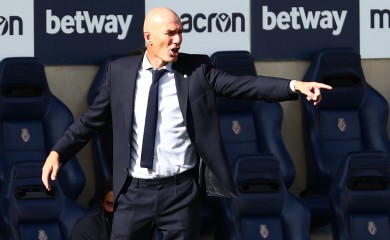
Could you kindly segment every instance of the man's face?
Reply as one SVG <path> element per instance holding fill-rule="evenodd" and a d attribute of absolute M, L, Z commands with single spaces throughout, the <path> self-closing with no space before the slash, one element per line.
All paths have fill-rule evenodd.
<path fill-rule="evenodd" d="M 104 210 L 104 211 L 109 212 L 113 212 L 113 191 L 108 191 L 110 192 L 107 192 L 104 199 L 103 198 L 102 206 Z"/>
<path fill-rule="evenodd" d="M 158 23 L 154 24 L 152 29 L 147 37 L 149 42 L 147 50 L 148 50 L 148 57 L 150 62 L 159 65 L 154 67 L 160 67 L 164 66 L 167 62 L 174 62 L 177 60 L 181 43 L 182 43 L 182 34 L 183 30 L 181 22 L 177 17 L 172 16 L 172 17 L 165 19 L 157 24 Z"/>

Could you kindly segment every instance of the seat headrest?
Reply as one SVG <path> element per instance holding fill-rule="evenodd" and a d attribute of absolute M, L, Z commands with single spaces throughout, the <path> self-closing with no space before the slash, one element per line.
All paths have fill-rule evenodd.
<path fill-rule="evenodd" d="M 0 86 L 2 90 L 2 94 L 8 96 L 33 96 L 37 95 L 40 96 L 48 87 L 44 66 L 37 58 L 29 57 L 13 57 L 3 59 L 0 64 Z"/>
<path fill-rule="evenodd" d="M 219 51 L 211 55 L 210 59 L 214 66 L 225 71 L 230 74 L 235 75 L 253 75 L 253 76 L 257 75 L 253 56 L 247 51 Z"/>
<path fill-rule="evenodd" d="M 32 57 L 10 57 L 2 60 L 0 64 L 0 86 L 7 86 L 11 85 L 16 86 L 27 86 L 31 85 L 37 87 L 39 86 L 45 88 L 48 86 L 44 67 L 43 63 L 39 59 Z"/>
<path fill-rule="evenodd" d="M 388 173 L 390 164 L 389 159 L 381 155 L 375 155 L 362 156 L 358 156 L 351 158 L 349 167 L 351 172 L 351 176 L 347 184 L 349 190 L 354 191 L 385 190 L 389 189 L 389 177 Z"/>
<path fill-rule="evenodd" d="M 273 156 L 269 154 L 257 154 L 249 156 L 242 156 L 237 159 L 237 161 L 234 175 L 238 190 L 238 203 L 241 215 L 255 215 L 259 213 L 263 215 L 272 215 L 280 213 L 282 211 L 288 192 L 283 181 L 278 160 Z"/>
<path fill-rule="evenodd" d="M 349 160 L 349 178 L 352 179 L 359 179 L 357 178 L 363 179 L 383 177 L 389 180 L 390 176 L 390 159 L 381 152 L 371 152 L 367 153 L 361 152 L 363 153 L 358 153 L 350 154 L 348 158 Z"/>
<path fill-rule="evenodd" d="M 368 152 L 352 153 L 340 167 L 338 172 L 338 176 L 335 180 L 341 190 L 339 190 L 339 194 L 343 194 L 343 198 L 349 199 L 345 208 L 349 208 L 349 211 L 362 213 L 369 212 L 379 212 L 388 211 L 388 204 L 390 200 L 390 187 L 389 189 L 390 177 L 389 158 L 380 152 L 376 152 L 366 151 Z"/>
<path fill-rule="evenodd" d="M 262 154 L 258 154 L 248 155 L 242 156 L 237 159 L 237 165 L 235 173 L 235 178 L 237 182 L 240 182 L 250 180 L 259 180 L 267 182 L 273 182 L 276 184 L 281 185 L 283 181 L 281 175 L 280 164 L 278 160 L 271 154 L 264 153 Z"/>
<path fill-rule="evenodd" d="M 0 97 L 2 100 L 0 103 L 2 110 L 0 114 L 4 114 L 8 118 L 24 118 L 23 116 L 29 116 L 30 119 L 39 117 L 43 115 L 49 103 L 49 98 L 53 96 L 49 89 L 46 77 L 44 66 L 37 58 L 29 57 L 13 57 L 3 59 L 0 63 Z M 22 117 L 19 113 L 23 113 Z"/>
<path fill-rule="evenodd" d="M 279 176 L 280 169 L 279 166 L 279 162 L 275 160 L 272 156 L 262 155 L 263 156 L 259 156 L 241 157 L 239 160 L 239 168 L 238 170 L 243 177 L 238 184 L 239 191 L 242 193 L 267 193 L 276 192 L 280 191 L 281 187 L 280 179 L 274 176 Z"/>
<path fill-rule="evenodd" d="M 344 48 L 346 49 L 336 49 L 330 50 L 326 52 L 321 52 L 318 57 L 322 58 L 321 62 L 321 66 L 324 68 L 338 68 L 342 67 L 359 68 L 360 66 L 360 55 L 358 54 L 352 49 Z"/>
<path fill-rule="evenodd" d="M 9 175 L 4 183 L 6 184 L 6 198 L 9 199 L 9 204 L 16 209 L 19 216 L 26 219 L 31 218 L 35 215 L 39 214 L 44 219 L 50 219 L 54 216 L 59 216 L 60 212 L 59 204 L 62 204 L 65 198 L 57 182 L 51 182 L 53 191 L 48 192 L 42 184 L 40 175 L 42 166 L 40 162 L 18 162 L 11 166 L 9 171 Z M 48 211 L 41 212 L 43 206 Z M 34 201 L 38 199 L 41 201 Z"/>
<path fill-rule="evenodd" d="M 350 48 L 337 48 L 335 49 L 321 50 L 313 60 L 304 78 L 305 81 L 315 81 L 327 84 L 333 87 L 333 91 L 323 91 L 323 97 L 321 103 L 321 108 L 330 108 L 334 109 L 351 108 L 355 108 L 359 107 L 364 99 L 364 96 L 367 85 L 361 65 L 361 60 L 360 55 Z"/>

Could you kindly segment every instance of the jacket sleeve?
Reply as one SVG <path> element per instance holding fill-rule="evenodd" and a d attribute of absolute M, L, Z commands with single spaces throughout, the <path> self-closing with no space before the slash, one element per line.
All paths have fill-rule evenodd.
<path fill-rule="evenodd" d="M 219 69 L 213 67 L 210 63 L 205 70 L 208 80 L 212 86 L 217 96 L 244 99 L 251 99 L 264 100 L 268 102 L 272 102 L 290 100 L 294 100 L 297 98 L 297 94 L 293 93 L 289 90 L 289 84 L 291 80 L 283 78 L 264 76 L 261 75 L 257 76 L 245 75 L 247 76 L 239 76 L 231 75 Z"/>

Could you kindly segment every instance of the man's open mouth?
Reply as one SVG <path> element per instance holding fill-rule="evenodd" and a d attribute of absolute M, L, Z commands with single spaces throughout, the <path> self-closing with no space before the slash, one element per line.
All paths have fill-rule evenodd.
<path fill-rule="evenodd" d="M 179 49 L 181 48 L 172 48 L 171 50 L 172 54 L 174 54 L 175 55 L 179 53 Z"/>

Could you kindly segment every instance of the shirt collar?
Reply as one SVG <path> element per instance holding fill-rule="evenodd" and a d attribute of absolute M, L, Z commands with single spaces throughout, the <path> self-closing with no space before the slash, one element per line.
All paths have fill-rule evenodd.
<path fill-rule="evenodd" d="M 154 68 L 150 62 L 149 61 L 147 57 L 146 52 L 145 52 L 142 63 L 142 66 L 141 66 L 143 70 L 147 70 L 149 69 Z M 160 69 L 165 69 L 169 71 L 170 72 L 172 72 L 173 68 L 172 70 L 172 62 L 170 62 L 168 63 Z"/>

